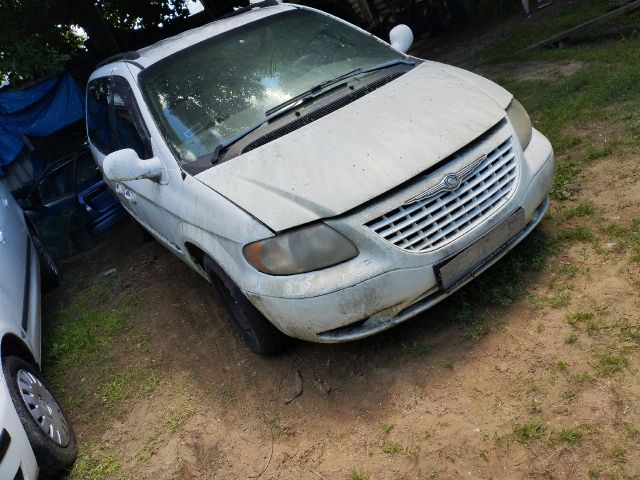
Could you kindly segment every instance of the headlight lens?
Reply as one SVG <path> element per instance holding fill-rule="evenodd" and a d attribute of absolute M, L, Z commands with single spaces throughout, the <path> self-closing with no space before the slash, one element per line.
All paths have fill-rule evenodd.
<path fill-rule="evenodd" d="M 532 125 L 528 114 L 520 102 L 514 98 L 506 110 L 507 115 L 515 131 L 523 150 L 528 146 L 532 136 Z"/>
<path fill-rule="evenodd" d="M 273 275 L 288 275 L 313 271 L 331 266 L 353 258 L 358 254 L 358 250 L 348 239 L 325 224 L 318 224 L 300 229 L 246 245 L 243 250 L 244 256 L 253 267 L 262 272 Z"/>

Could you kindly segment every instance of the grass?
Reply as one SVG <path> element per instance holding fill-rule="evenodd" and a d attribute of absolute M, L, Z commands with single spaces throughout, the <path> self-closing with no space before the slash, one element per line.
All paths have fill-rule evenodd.
<path fill-rule="evenodd" d="M 431 348 L 428 344 L 415 343 L 409 346 L 402 343 L 402 347 L 405 352 L 423 357 L 428 356 L 431 352 Z"/>
<path fill-rule="evenodd" d="M 636 263 L 640 263 L 640 219 L 634 219 L 628 225 L 614 224 L 609 224 L 601 227 L 600 232 L 607 236 L 616 243 L 617 249 L 619 251 L 631 250 L 631 260 Z"/>
<path fill-rule="evenodd" d="M 385 442 L 382 447 L 382 451 L 387 454 L 391 454 L 392 455 L 397 453 L 403 450 L 403 446 L 400 443 L 396 442 Z"/>
<path fill-rule="evenodd" d="M 597 355 L 594 367 L 599 374 L 603 376 L 611 376 L 628 366 L 628 360 L 626 356 L 621 353 L 604 352 Z"/>
<path fill-rule="evenodd" d="M 370 478 L 370 474 L 363 469 L 363 467 L 358 467 L 354 469 L 345 477 L 345 480 L 369 480 Z"/>
<path fill-rule="evenodd" d="M 517 441 L 522 444 L 527 446 L 534 440 L 539 439 L 545 436 L 548 429 L 546 425 L 537 420 L 530 420 L 530 421 L 516 426 L 513 432 Z"/>
<path fill-rule="evenodd" d="M 89 480 L 105 480 L 111 477 L 120 470 L 120 465 L 112 454 L 106 451 L 106 447 L 102 444 L 92 444 L 81 449 L 73 468 L 69 476 L 70 480 L 76 479 Z"/>
<path fill-rule="evenodd" d="M 119 286 L 116 279 L 108 278 L 85 290 L 76 298 L 64 304 L 45 324 L 44 336 L 48 340 L 44 344 L 43 357 L 47 376 L 53 380 L 60 378 L 69 366 L 84 365 L 90 361 L 95 361 L 101 358 L 100 354 L 110 349 L 125 326 L 125 320 L 136 312 L 135 301 L 132 295 L 124 295 L 113 307 L 109 308 L 109 293 Z"/>
<path fill-rule="evenodd" d="M 577 334 L 573 333 L 572 333 L 566 336 L 565 339 L 565 343 L 568 344 L 573 344 L 577 343 L 578 339 L 578 338 Z"/>
<path fill-rule="evenodd" d="M 580 428 L 571 428 L 562 430 L 558 433 L 558 437 L 561 441 L 571 445 L 577 444 L 582 438 L 584 434 Z"/>
<path fill-rule="evenodd" d="M 592 312 L 588 312 L 580 311 L 582 312 L 577 312 L 570 314 L 566 316 L 567 323 L 573 326 L 593 319 L 595 314 Z"/>
<path fill-rule="evenodd" d="M 54 311 L 43 326 L 43 363 L 46 375 L 54 385 L 63 402 L 73 416 L 82 418 L 89 417 L 100 419 L 121 410 L 128 399 L 148 397 L 160 383 L 161 374 L 158 370 L 143 368 L 142 358 L 136 358 L 132 365 L 118 367 L 112 356 L 117 343 L 119 352 L 124 348 L 131 348 L 132 355 L 147 356 L 150 350 L 148 335 L 132 330 L 129 319 L 137 313 L 137 301 L 135 295 L 124 288 L 116 277 L 108 277 L 83 290 L 72 299 L 65 299 L 63 306 Z"/>

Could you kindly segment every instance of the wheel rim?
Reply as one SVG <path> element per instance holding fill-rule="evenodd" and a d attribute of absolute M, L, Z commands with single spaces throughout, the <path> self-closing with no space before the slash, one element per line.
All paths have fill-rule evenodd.
<path fill-rule="evenodd" d="M 55 443 L 61 447 L 66 447 L 69 443 L 69 429 L 60 408 L 52 395 L 39 379 L 33 375 L 30 371 L 22 369 L 17 372 L 17 384 L 22 398 L 28 410 L 35 421 L 46 435 Z"/>

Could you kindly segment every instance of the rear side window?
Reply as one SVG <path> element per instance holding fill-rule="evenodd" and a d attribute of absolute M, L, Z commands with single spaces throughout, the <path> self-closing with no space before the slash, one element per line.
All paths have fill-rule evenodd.
<path fill-rule="evenodd" d="M 103 77 L 93 80 L 88 84 L 87 93 L 87 127 L 89 139 L 93 145 L 106 155 L 112 152 L 116 149 L 111 133 L 109 118 L 109 101 L 111 94 L 110 82 L 108 77 Z"/>

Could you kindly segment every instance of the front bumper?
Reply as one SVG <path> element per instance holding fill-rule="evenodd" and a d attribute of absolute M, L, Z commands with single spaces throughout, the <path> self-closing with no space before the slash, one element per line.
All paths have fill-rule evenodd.
<path fill-rule="evenodd" d="M 254 305 L 283 332 L 294 337 L 316 342 L 342 342 L 367 337 L 403 322 L 438 303 L 491 266 L 529 234 L 542 219 L 548 207 L 548 196 L 553 180 L 554 160 L 553 151 L 547 139 L 535 130 L 532 140 L 525 152 L 520 151 L 522 166 L 520 181 L 515 194 L 496 214 L 488 218 L 480 225 L 450 244 L 433 252 L 422 254 L 411 253 L 388 244 L 374 233 L 363 233 L 362 226 L 376 208 L 384 212 L 391 205 L 399 204 L 397 198 L 386 199 L 382 204 L 356 212 L 345 218 L 330 220 L 326 223 L 356 242 L 360 255 L 352 260 L 328 269 L 290 277 L 284 287 L 274 288 L 283 279 L 273 278 L 266 292 L 244 292 Z M 526 226 L 501 247 L 475 268 L 473 273 L 447 291 L 440 289 L 434 268 L 439 263 L 471 245 L 518 208 L 523 208 Z M 343 287 L 345 281 L 352 282 Z"/>
<path fill-rule="evenodd" d="M 5 479 L 10 480 L 16 478 L 22 478 L 25 480 L 36 480 L 38 476 L 38 468 L 36 459 L 21 422 L 16 412 L 7 387 L 4 376 L 0 377 L 0 433 L 5 432 L 4 437 L 4 442 L 6 449 L 4 454 L 0 460 L 0 479 Z M 18 476 L 19 470 L 23 477 Z"/>

